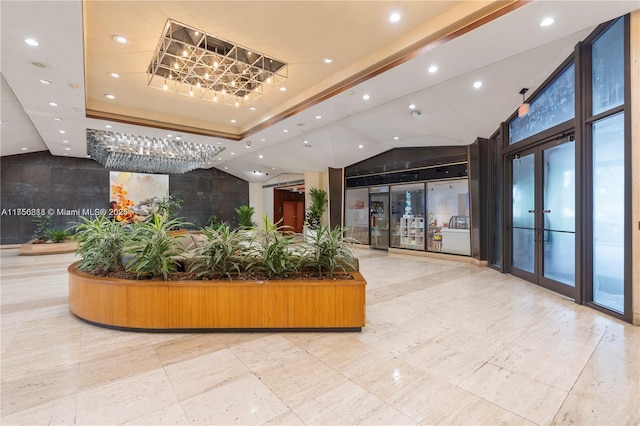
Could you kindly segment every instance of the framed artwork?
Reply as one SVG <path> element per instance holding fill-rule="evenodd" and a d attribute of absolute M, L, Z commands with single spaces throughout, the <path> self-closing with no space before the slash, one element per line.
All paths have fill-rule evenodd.
<path fill-rule="evenodd" d="M 148 213 L 148 207 L 153 199 L 163 199 L 169 195 L 169 175 L 164 175 L 111 171 L 110 174 L 110 204 L 109 215 L 118 221 L 127 221 L 132 222 L 136 221 L 138 216 Z"/>

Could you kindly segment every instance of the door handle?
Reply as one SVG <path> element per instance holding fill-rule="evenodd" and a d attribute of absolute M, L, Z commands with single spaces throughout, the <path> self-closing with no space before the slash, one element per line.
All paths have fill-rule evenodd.
<path fill-rule="evenodd" d="M 543 210 L 543 213 L 551 213 L 551 210 Z"/>
<path fill-rule="evenodd" d="M 528 213 L 535 213 L 535 210 L 528 210 Z"/>

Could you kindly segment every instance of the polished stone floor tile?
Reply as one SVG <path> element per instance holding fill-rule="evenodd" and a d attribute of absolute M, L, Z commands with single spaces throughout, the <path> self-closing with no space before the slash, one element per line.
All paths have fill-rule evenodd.
<path fill-rule="evenodd" d="M 640 424 L 640 329 L 514 277 L 466 263 L 357 248 L 361 271 L 367 280 L 367 323 L 361 332 L 333 333 L 140 333 L 106 329 L 90 325 L 69 313 L 67 301 L 68 286 L 66 268 L 74 259 L 73 254 L 22 258 L 15 249 L 0 249 L 1 425 L 77 424 L 82 425 L 187 425 L 214 424 L 317 425 L 378 424 L 397 425 L 492 425 L 569 424 L 590 426 Z"/>

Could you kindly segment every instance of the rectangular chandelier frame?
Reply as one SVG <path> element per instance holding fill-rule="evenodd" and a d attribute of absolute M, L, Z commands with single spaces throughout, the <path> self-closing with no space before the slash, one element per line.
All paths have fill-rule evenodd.
<path fill-rule="evenodd" d="M 238 106 L 249 104 L 288 78 L 288 64 L 259 52 L 220 38 L 170 19 L 168 19 L 148 69 L 148 86 L 188 96 L 198 97 L 205 100 Z"/>

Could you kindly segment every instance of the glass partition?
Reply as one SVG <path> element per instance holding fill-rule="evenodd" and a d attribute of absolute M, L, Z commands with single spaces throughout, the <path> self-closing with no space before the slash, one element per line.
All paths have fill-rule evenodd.
<path fill-rule="evenodd" d="M 624 272 L 625 266 L 624 233 L 625 189 L 624 114 L 618 114 L 594 123 L 593 128 L 593 182 L 592 187 L 593 203 L 593 301 L 598 304 L 604 306 L 620 313 L 624 313 Z"/>
<path fill-rule="evenodd" d="M 541 93 L 531 102 L 529 113 L 522 117 L 516 117 L 509 124 L 509 143 L 514 144 L 547 129 L 571 119 L 575 117 L 575 66 L 572 64 L 563 72 Z"/>
<path fill-rule="evenodd" d="M 424 183 L 416 183 L 418 184 L 397 185 L 391 187 L 391 247 L 421 250 L 425 250 L 425 239 L 426 235 L 425 218 L 425 188 Z"/>
<path fill-rule="evenodd" d="M 592 48 L 592 114 L 595 115 L 615 107 L 623 104 L 624 100 L 624 54 L 623 19 L 619 19 L 608 30 L 593 43 Z"/>
<path fill-rule="evenodd" d="M 427 251 L 466 255 L 471 255 L 470 243 L 469 198 L 468 179 L 440 181 L 427 183 L 427 202 L 428 210 Z"/>
<path fill-rule="evenodd" d="M 369 244 L 369 216 L 368 212 L 369 192 L 368 188 L 359 188 L 357 189 L 347 189 L 345 193 L 345 225 L 347 228 L 347 236 L 352 237 L 362 244 Z"/>

